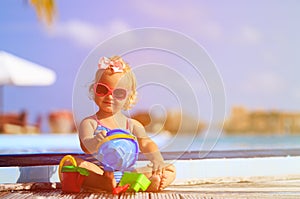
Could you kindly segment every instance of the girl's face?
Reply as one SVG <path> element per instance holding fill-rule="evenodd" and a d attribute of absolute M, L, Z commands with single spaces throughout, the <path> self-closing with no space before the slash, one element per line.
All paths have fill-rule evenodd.
<path fill-rule="evenodd" d="M 101 93 L 100 95 L 95 93 L 95 103 L 97 104 L 101 111 L 113 114 L 118 112 L 122 110 L 129 97 L 131 90 L 130 81 L 121 73 L 112 73 L 105 71 L 98 82 L 97 92 Z"/>

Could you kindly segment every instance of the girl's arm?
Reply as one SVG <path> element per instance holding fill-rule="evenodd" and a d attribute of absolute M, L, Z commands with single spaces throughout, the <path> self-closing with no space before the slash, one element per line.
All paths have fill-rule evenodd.
<path fill-rule="evenodd" d="M 141 151 L 146 157 L 148 159 L 152 162 L 153 165 L 152 170 L 153 168 L 153 173 L 157 174 L 161 174 L 164 166 L 164 160 L 160 152 L 158 147 L 154 141 L 148 136 L 142 124 L 135 120 L 132 120 L 134 125 L 133 126 L 133 133 L 137 138 L 139 145 L 139 147 Z"/>
<path fill-rule="evenodd" d="M 81 123 L 79 129 L 79 133 L 80 145 L 82 149 L 85 153 L 91 154 L 97 152 L 99 142 L 106 136 L 106 132 L 104 131 L 101 132 L 95 136 L 94 137 L 95 125 L 97 124 L 93 124 L 94 121 L 88 118 L 85 118 Z"/>

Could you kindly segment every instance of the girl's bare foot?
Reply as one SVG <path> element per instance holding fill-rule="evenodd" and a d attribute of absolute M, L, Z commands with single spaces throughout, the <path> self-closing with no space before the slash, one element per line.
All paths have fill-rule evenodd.
<path fill-rule="evenodd" d="M 175 180 L 176 174 L 176 168 L 173 166 L 175 165 L 169 165 L 165 167 L 161 176 L 157 175 L 154 175 L 149 178 L 151 182 L 150 186 L 148 187 L 147 191 L 152 191 L 152 192 L 156 191 L 160 191 L 167 187 L 169 185 Z"/>
<path fill-rule="evenodd" d="M 163 172 L 161 176 L 154 177 L 152 174 L 152 168 L 147 166 L 145 167 L 136 168 L 135 172 L 145 174 L 147 178 L 149 178 L 151 182 L 155 182 L 155 185 L 151 183 L 151 184 L 147 190 L 148 191 L 159 191 L 165 188 L 169 185 L 175 180 L 176 176 L 176 169 L 174 165 L 166 163 Z M 159 185 L 157 189 L 157 184 L 159 180 Z"/>
<path fill-rule="evenodd" d="M 147 191 L 151 192 L 155 192 L 160 190 L 161 183 L 161 179 L 159 175 L 154 175 L 149 178 L 149 179 L 151 182 L 150 186 L 147 188 Z"/>
<path fill-rule="evenodd" d="M 169 185 L 175 180 L 176 174 L 176 169 L 174 165 L 168 165 L 164 170 L 162 174 L 160 183 L 159 190 L 161 190 L 165 188 Z"/>

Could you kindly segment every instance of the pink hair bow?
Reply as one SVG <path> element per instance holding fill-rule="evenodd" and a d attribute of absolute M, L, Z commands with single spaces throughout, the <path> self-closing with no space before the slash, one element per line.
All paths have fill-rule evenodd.
<path fill-rule="evenodd" d="M 124 68 L 125 68 L 125 64 L 118 60 L 114 61 L 113 61 L 106 57 L 101 57 L 98 63 L 98 67 L 99 69 L 103 69 L 112 68 L 114 72 L 123 72 Z"/>

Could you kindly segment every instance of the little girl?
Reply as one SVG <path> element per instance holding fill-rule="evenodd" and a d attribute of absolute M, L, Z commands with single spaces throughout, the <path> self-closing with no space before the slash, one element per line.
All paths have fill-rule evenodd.
<path fill-rule="evenodd" d="M 98 107 L 98 111 L 93 115 L 86 118 L 81 122 L 79 129 L 79 136 L 82 150 L 86 153 L 90 154 L 97 153 L 99 144 L 106 136 L 107 131 L 114 129 L 125 129 L 133 134 L 137 139 L 140 151 L 151 161 L 153 167 L 138 168 L 134 172 L 144 173 L 150 179 L 151 183 L 147 191 L 158 191 L 163 189 L 174 181 L 176 174 L 175 166 L 165 164 L 157 145 L 150 139 L 141 123 L 124 115 L 121 110 L 129 110 L 135 102 L 136 96 L 136 79 L 128 64 L 124 62 L 121 57 L 115 56 L 110 58 L 103 57 L 99 60 L 98 67 L 93 84 L 90 87 L 90 93 L 93 98 L 95 103 Z M 90 171 L 90 175 L 86 179 L 83 186 L 88 189 L 95 190 L 107 190 L 111 191 L 117 184 L 113 172 L 106 171 L 100 166 L 91 162 L 76 158 L 78 166 L 86 168 Z"/>

